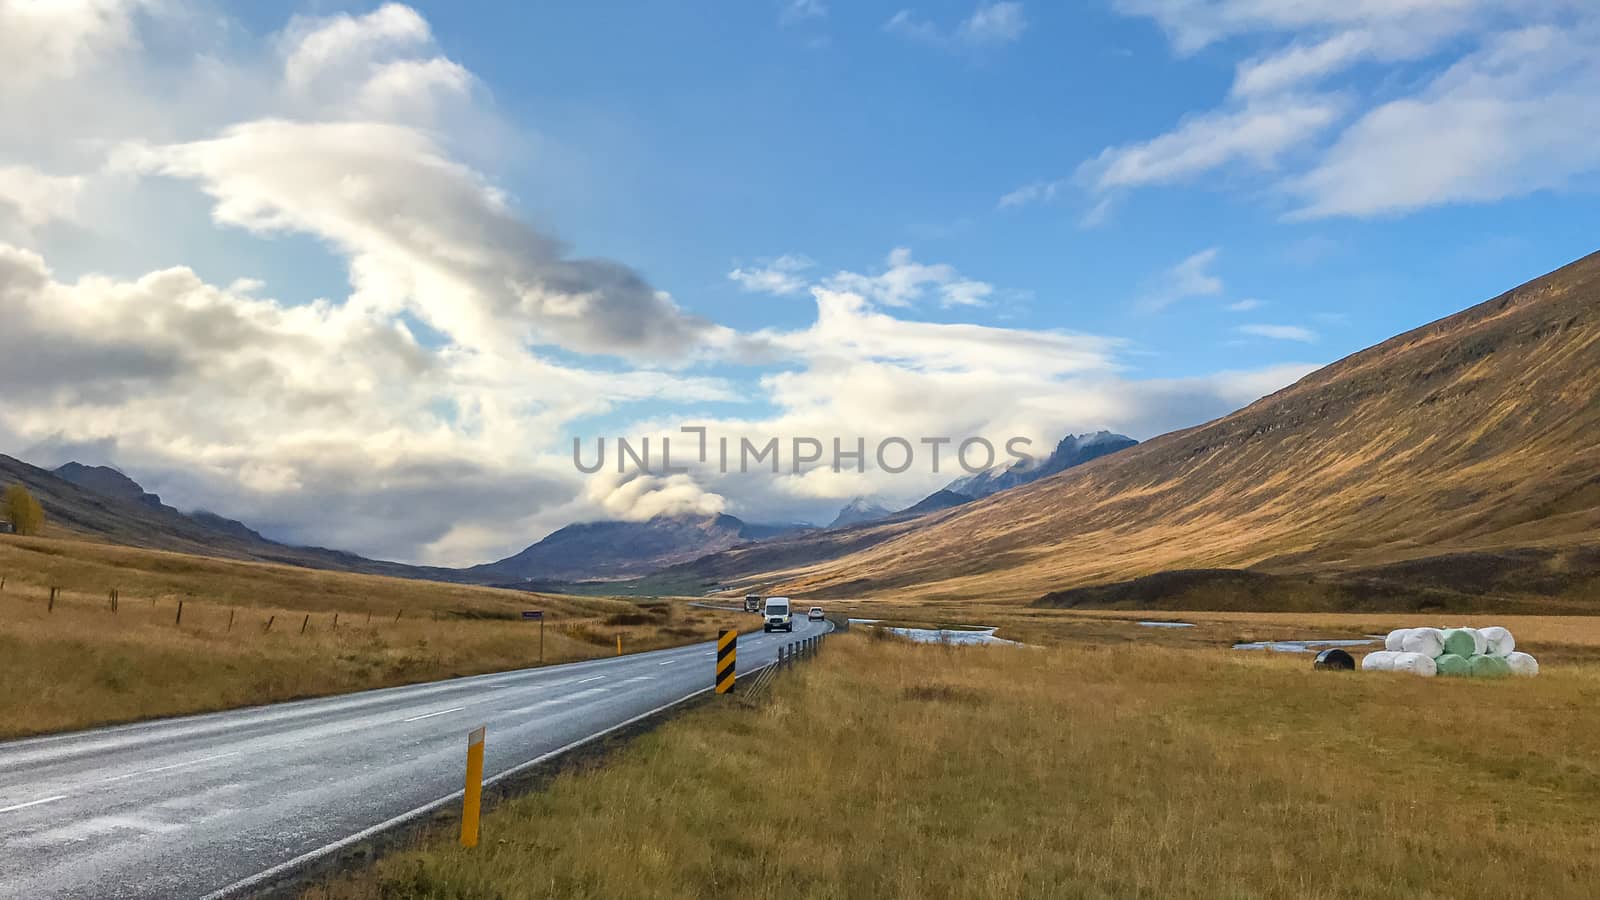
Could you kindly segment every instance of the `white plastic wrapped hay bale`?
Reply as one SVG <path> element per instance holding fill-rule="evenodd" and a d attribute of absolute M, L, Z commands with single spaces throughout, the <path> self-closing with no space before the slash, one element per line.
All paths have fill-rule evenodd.
<path fill-rule="evenodd" d="M 1396 653 L 1403 652 L 1403 642 L 1405 638 L 1413 629 L 1405 628 L 1390 631 L 1385 639 L 1385 651 Z"/>
<path fill-rule="evenodd" d="M 1361 670 L 1366 671 L 1391 671 L 1395 657 L 1399 656 L 1398 652 L 1384 650 L 1369 653 L 1361 660 Z"/>
<path fill-rule="evenodd" d="M 1436 628 L 1417 628 L 1408 630 L 1401 642 L 1401 652 L 1419 654 L 1431 660 L 1444 654 L 1444 632 Z"/>
<path fill-rule="evenodd" d="M 1524 652 L 1514 651 L 1505 655 L 1505 660 L 1509 667 L 1512 675 L 1522 677 L 1529 677 L 1536 676 L 1539 672 L 1539 664 L 1533 656 Z"/>
<path fill-rule="evenodd" d="M 1492 656 L 1506 657 L 1515 651 L 1515 640 L 1512 634 L 1508 629 L 1497 626 L 1491 626 L 1477 631 L 1484 638 L 1486 646 L 1484 652 Z"/>
<path fill-rule="evenodd" d="M 1437 673 L 1436 665 L 1434 659 L 1419 652 L 1403 652 L 1395 655 L 1390 664 L 1389 671 L 1404 672 L 1424 677 L 1434 677 Z"/>

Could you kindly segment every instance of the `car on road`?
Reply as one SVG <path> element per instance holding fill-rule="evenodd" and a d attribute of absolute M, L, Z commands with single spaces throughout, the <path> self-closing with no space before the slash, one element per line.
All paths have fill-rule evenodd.
<path fill-rule="evenodd" d="M 823 609 L 817 606 L 812 606 L 808 612 L 808 620 L 813 621 L 820 621 L 824 620 L 825 616 Z"/>
<path fill-rule="evenodd" d="M 747 594 L 744 599 L 744 608 L 746 612 L 755 613 L 760 612 L 761 608 L 761 596 L 758 594 Z"/>
<path fill-rule="evenodd" d="M 793 624 L 789 599 L 785 597 L 769 597 L 765 602 L 763 628 L 764 633 L 781 630 L 787 632 L 793 632 Z"/>

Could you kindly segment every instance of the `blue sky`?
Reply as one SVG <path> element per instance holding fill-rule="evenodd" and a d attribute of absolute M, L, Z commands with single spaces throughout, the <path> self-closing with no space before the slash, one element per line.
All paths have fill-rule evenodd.
<path fill-rule="evenodd" d="M 108 0 L 38 7 L 0 1 L 0 47 L 28 73 L 0 88 L 0 116 L 21 123 L 0 141 L 0 272 L 12 286 L 0 450 L 51 465 L 73 458 L 118 465 L 176 503 L 240 516 L 277 537 L 426 562 L 471 563 L 510 552 L 569 520 L 725 511 L 760 520 L 823 519 L 856 494 L 907 503 L 948 481 L 950 472 L 786 472 L 780 477 L 730 477 L 714 471 L 580 478 L 569 461 L 572 437 L 661 435 L 698 422 L 727 437 L 1027 436 L 1044 445 L 1066 432 L 1113 428 L 1143 439 L 1223 414 L 1326 363 L 1487 298 L 1594 250 L 1599 150 L 1578 123 L 1600 120 L 1599 15 L 1579 1 L 1098 0 L 1082 4 L 789 0 L 660 4 L 216 4 L 194 0 Z M 453 511 L 442 518 L 396 515 L 419 504 Z"/>

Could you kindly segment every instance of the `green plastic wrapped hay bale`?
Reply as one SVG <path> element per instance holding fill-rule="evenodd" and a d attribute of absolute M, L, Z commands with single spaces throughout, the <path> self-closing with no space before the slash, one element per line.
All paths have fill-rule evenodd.
<path fill-rule="evenodd" d="M 1472 678 L 1501 678 L 1509 676 L 1511 672 L 1510 667 L 1504 658 L 1486 655 L 1474 655 L 1468 661 L 1469 673 Z"/>
<path fill-rule="evenodd" d="M 1479 655 L 1478 638 L 1474 630 L 1466 628 L 1455 628 L 1447 631 L 1444 636 L 1444 652 L 1467 658 Z"/>
<path fill-rule="evenodd" d="M 1445 653 L 1435 660 L 1437 675 L 1443 677 L 1466 677 L 1470 675 L 1470 670 L 1468 658 L 1452 653 Z"/>

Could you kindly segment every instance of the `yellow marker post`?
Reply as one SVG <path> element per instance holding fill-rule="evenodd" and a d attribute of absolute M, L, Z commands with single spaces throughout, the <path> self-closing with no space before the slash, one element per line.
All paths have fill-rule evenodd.
<path fill-rule="evenodd" d="M 734 687 L 736 679 L 736 647 L 737 631 L 730 629 L 720 631 L 717 644 L 715 676 L 714 684 L 716 693 L 723 694 L 730 692 Z"/>
<path fill-rule="evenodd" d="M 619 632 L 617 636 L 617 655 L 619 656 L 623 655 L 622 644 L 622 637 Z"/>
<path fill-rule="evenodd" d="M 469 734 L 465 785 L 460 840 L 462 846 L 468 848 L 477 846 L 479 839 L 479 825 L 484 762 L 485 726 L 480 726 Z"/>

